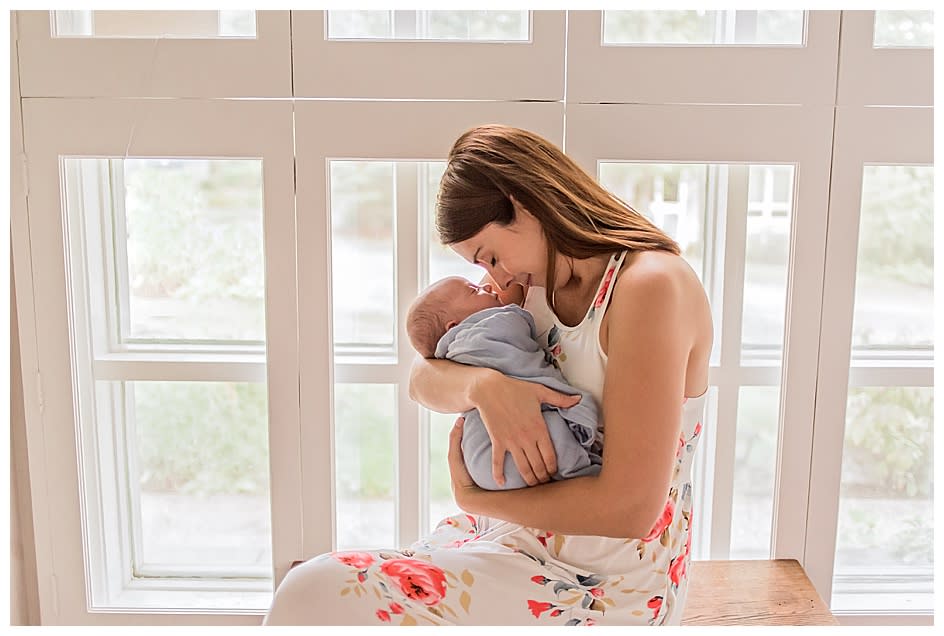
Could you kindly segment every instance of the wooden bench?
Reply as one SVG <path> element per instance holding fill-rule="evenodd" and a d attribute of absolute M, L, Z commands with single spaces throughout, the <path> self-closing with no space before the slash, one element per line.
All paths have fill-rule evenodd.
<path fill-rule="evenodd" d="M 688 597 L 681 625 L 840 625 L 820 597 L 798 562 L 792 560 L 777 560 L 692 561 Z"/>

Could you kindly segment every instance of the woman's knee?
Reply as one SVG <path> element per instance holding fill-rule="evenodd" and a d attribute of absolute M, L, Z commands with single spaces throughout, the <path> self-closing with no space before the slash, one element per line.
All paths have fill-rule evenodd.
<path fill-rule="evenodd" d="M 275 591 L 271 607 L 264 621 L 263 625 L 284 625 L 315 624 L 317 618 L 325 608 L 319 606 L 325 597 L 324 591 L 336 577 L 337 571 L 332 565 L 332 559 L 316 558 L 292 568 Z"/>

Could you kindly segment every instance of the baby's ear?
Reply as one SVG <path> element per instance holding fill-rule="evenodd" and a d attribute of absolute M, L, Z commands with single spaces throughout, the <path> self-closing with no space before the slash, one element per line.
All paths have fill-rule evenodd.
<path fill-rule="evenodd" d="M 447 331 L 459 324 L 458 321 L 452 320 L 453 321 L 449 321 L 446 325 L 446 329 Z"/>

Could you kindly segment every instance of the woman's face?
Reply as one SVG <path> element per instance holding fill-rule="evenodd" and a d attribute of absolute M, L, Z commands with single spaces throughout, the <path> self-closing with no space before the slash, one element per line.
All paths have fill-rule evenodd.
<path fill-rule="evenodd" d="M 466 240 L 451 245 L 452 249 L 463 258 L 482 267 L 503 290 L 515 282 L 527 285 L 545 286 L 547 258 L 547 243 L 541 226 L 537 219 L 514 201 L 516 213 L 515 219 L 511 224 L 504 226 L 494 223 L 487 225 L 476 235 Z"/>

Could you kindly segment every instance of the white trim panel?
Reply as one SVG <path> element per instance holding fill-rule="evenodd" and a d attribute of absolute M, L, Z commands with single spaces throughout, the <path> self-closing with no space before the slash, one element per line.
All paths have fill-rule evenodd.
<path fill-rule="evenodd" d="M 215 38 L 194 39 L 174 38 L 64 38 L 51 36 L 51 11 L 15 11 L 14 18 L 19 21 L 19 45 L 22 97 L 291 97 L 291 32 L 289 11 L 256 11 L 256 37 L 235 39 Z"/>
<path fill-rule="evenodd" d="M 873 44 L 875 11 L 854 10 L 842 12 L 842 30 L 838 84 L 838 104 L 847 106 L 864 105 L 933 106 L 933 48 L 875 48 Z"/>
<path fill-rule="evenodd" d="M 292 11 L 292 35 L 295 95 L 300 97 L 419 99 L 533 100 L 558 101 L 564 98 L 564 75 L 565 11 L 531 11 L 531 41 L 501 42 L 358 40 L 327 40 L 327 11 Z"/>
<path fill-rule="evenodd" d="M 663 103 L 828 104 L 834 103 L 839 30 L 839 11 L 808 11 L 804 46 L 693 46 L 603 45 L 603 11 L 568 11 L 568 74 L 567 101 L 581 103 Z"/>

